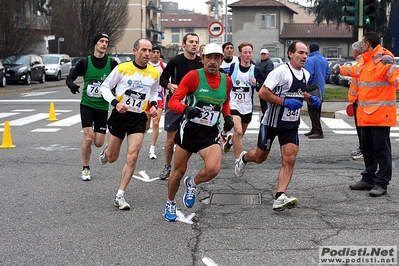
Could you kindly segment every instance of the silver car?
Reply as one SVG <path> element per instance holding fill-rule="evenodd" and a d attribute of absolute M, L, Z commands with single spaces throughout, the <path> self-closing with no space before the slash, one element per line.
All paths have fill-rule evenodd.
<path fill-rule="evenodd" d="M 348 86 L 349 88 L 351 81 L 351 77 L 349 76 L 344 76 L 340 74 L 338 76 L 338 83 L 341 85 Z M 352 60 L 354 61 L 349 61 L 344 63 L 343 66 L 349 66 L 349 67 L 358 63 L 357 62 L 356 60 Z"/>
<path fill-rule="evenodd" d="M 71 58 L 66 54 L 45 54 L 41 56 L 45 65 L 46 77 L 48 79 L 54 79 L 59 81 L 61 78 L 65 77 L 65 78 L 69 75 L 71 67 Z"/>

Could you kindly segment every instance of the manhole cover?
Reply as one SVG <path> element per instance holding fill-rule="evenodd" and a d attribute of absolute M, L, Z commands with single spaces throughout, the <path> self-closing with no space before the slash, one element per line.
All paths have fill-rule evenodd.
<path fill-rule="evenodd" d="M 234 205 L 235 204 L 261 204 L 261 197 L 260 193 L 249 194 L 237 193 L 212 193 L 211 195 L 211 199 L 210 203 L 213 204 L 230 204 Z"/>

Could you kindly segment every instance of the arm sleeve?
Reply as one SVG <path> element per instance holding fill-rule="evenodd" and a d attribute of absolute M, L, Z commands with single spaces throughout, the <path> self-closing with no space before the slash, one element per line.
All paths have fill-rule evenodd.
<path fill-rule="evenodd" d="M 168 108 L 178 113 L 184 114 L 184 110 L 187 105 L 186 105 L 181 102 L 185 97 L 185 96 L 193 94 L 197 89 L 199 84 L 199 76 L 198 71 L 194 70 L 192 70 L 184 76 L 175 92 L 173 94 L 168 103 Z"/>
<path fill-rule="evenodd" d="M 160 82 L 159 82 L 161 86 L 167 90 L 167 86 L 171 77 L 174 75 L 174 63 L 173 59 L 171 59 L 166 66 L 162 73 L 160 77 Z"/>
<path fill-rule="evenodd" d="M 67 76 L 66 80 L 66 84 L 70 89 L 73 85 L 77 85 L 73 82 L 77 79 L 78 76 L 84 75 L 83 74 L 85 71 L 84 67 L 88 64 L 83 61 L 86 60 L 87 62 L 87 57 L 78 61 L 78 62 L 75 67 L 69 75 Z"/>
<path fill-rule="evenodd" d="M 232 85 L 232 79 L 228 76 L 226 74 L 226 89 L 227 97 L 225 102 L 223 103 L 222 110 L 223 117 L 231 114 L 230 107 L 230 93 Z"/>
<path fill-rule="evenodd" d="M 264 81 L 261 71 L 259 67 L 255 67 L 254 71 L 254 75 L 256 80 L 256 84 L 255 88 L 258 93 L 259 91 L 262 86 Z"/>
<path fill-rule="evenodd" d="M 113 70 L 118 64 L 118 63 L 115 59 L 111 59 L 111 70 Z"/>
<path fill-rule="evenodd" d="M 117 67 L 115 67 L 103 82 L 100 87 L 100 89 L 104 99 L 110 103 L 115 99 L 114 95 L 112 94 L 111 89 L 115 87 L 115 85 L 117 85 L 120 80 L 120 76 Z"/>
<path fill-rule="evenodd" d="M 158 93 L 159 79 L 157 79 L 155 83 L 151 86 L 150 91 L 150 95 L 149 99 L 150 103 L 153 102 L 157 102 L 158 98 Z"/>

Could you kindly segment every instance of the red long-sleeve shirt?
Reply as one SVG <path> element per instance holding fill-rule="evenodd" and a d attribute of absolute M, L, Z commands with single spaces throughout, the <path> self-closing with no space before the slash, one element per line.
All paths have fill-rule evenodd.
<path fill-rule="evenodd" d="M 198 88 L 200 79 L 199 74 L 197 70 L 192 70 L 185 75 L 181 81 L 173 95 L 170 99 L 168 103 L 168 108 L 178 113 L 184 113 L 184 110 L 187 105 L 181 102 L 185 96 L 193 94 Z M 208 73 L 207 71 L 204 71 L 208 84 L 211 89 L 215 90 L 219 87 L 221 80 L 221 75 L 219 72 L 215 74 Z M 232 85 L 232 81 L 230 77 L 226 74 L 226 88 L 227 98 L 222 107 L 222 112 L 223 116 L 230 114 L 230 106 L 229 102 L 230 100 L 229 96 Z"/>

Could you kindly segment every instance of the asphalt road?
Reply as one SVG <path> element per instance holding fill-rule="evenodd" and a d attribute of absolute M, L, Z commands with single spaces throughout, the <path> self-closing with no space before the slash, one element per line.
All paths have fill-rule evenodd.
<path fill-rule="evenodd" d="M 278 172 L 282 163 L 277 140 L 267 161 L 259 165 L 252 163 L 247 166 L 245 175 L 240 179 L 234 178 L 234 156 L 232 151 L 223 155 L 222 169 L 215 179 L 199 187 L 195 207 L 187 210 L 182 203 L 183 187 L 179 190 L 177 197 L 178 210 L 184 215 L 186 222 L 167 223 L 163 218 L 167 189 L 167 181 L 145 179 L 146 174 L 152 179 L 160 173 L 164 164 L 162 147 L 166 137 L 162 130 L 157 147 L 158 160 L 150 160 L 147 153 L 150 143 L 150 135 L 146 134 L 135 173 L 126 193 L 126 199 L 132 206 L 131 211 L 120 211 L 112 205 L 118 185 L 126 149 L 124 142 L 119 159 L 115 163 L 102 166 L 98 163 L 99 148 L 93 146 L 91 162 L 93 181 L 80 182 L 80 146 L 83 139 L 79 122 L 68 126 L 57 126 L 44 119 L 18 126 L 11 126 L 11 135 L 15 148 L 0 149 L 0 222 L 0 265 L 189 265 L 224 265 L 319 265 L 319 248 L 325 246 L 396 246 L 399 238 L 398 201 L 398 129 L 394 129 L 392 138 L 394 174 L 386 196 L 372 199 L 366 191 L 350 191 L 348 185 L 358 180 L 364 163 L 350 159 L 350 152 L 355 149 L 357 140 L 353 132 L 354 120 L 341 113 L 340 119 L 353 127 L 348 129 L 329 127 L 323 122 L 326 138 L 314 141 L 303 136 L 306 128 L 300 130 L 300 148 L 293 178 L 286 194 L 299 198 L 298 208 L 274 213 L 272 206 Z M 7 92 L 0 95 L 0 123 L 21 119 L 21 124 L 34 115 L 49 113 L 49 103 L 53 101 L 59 121 L 79 114 L 79 95 L 72 95 L 62 82 L 45 82 L 46 88 L 37 89 L 38 85 L 7 85 Z M 198 155 L 192 155 L 186 175 L 192 175 L 204 166 Z M 244 137 L 244 149 L 255 148 L 257 133 L 247 133 Z M 331 112 L 341 111 L 345 103 L 324 103 Z M 256 204 L 251 200 L 260 194 L 261 204 Z M 304 124 L 310 125 L 309 117 L 302 116 Z M 24 87 L 24 91 L 9 89 L 13 86 Z M 39 132 L 38 129 L 58 129 L 51 132 Z M 215 203 L 217 195 L 224 203 Z M 5 118 L 4 113 L 18 113 Z M 233 201 L 244 197 L 247 201 Z"/>

